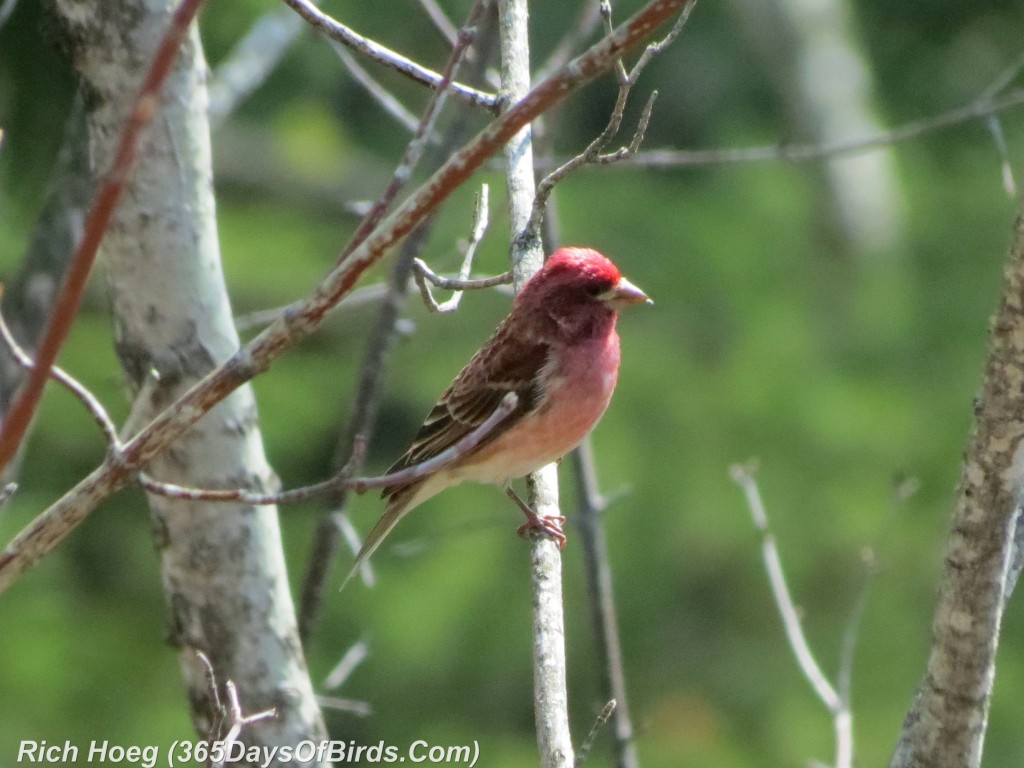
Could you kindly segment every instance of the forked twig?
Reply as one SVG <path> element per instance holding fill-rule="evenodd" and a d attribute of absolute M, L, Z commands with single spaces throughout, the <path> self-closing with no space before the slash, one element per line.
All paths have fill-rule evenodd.
<path fill-rule="evenodd" d="M 643 142 L 658 92 L 652 91 L 642 111 L 633 135 L 629 143 L 610 153 L 605 153 L 606 146 L 617 136 L 622 124 L 625 108 L 632 90 L 643 70 L 653 57 L 665 49 L 680 34 L 695 4 L 691 3 L 684 8 L 669 32 L 663 39 L 648 45 L 632 68 L 628 71 L 621 57 L 616 61 L 615 68 L 618 90 L 615 103 L 606 125 L 599 135 L 592 140 L 584 150 L 548 174 L 537 186 L 527 230 L 536 233 L 540 230 L 549 196 L 556 185 L 572 172 L 585 165 L 607 165 L 627 159 L 635 155 Z M 612 12 L 609 0 L 601 0 L 599 10 L 608 30 L 612 29 Z"/>
<path fill-rule="evenodd" d="M 87 388 L 62 369 L 53 365 L 50 370 L 50 377 L 66 388 L 81 401 L 95 422 L 103 432 L 109 446 L 120 446 L 117 430 L 103 405 Z M 19 365 L 27 371 L 33 370 L 34 366 L 33 360 L 15 339 L 1 312 L 0 315 L 0 337 Z M 4 293 L 0 285 L 0 296 Z"/>
<path fill-rule="evenodd" d="M 510 271 L 496 277 L 473 280 L 468 280 L 476 249 L 483 237 L 488 223 L 488 185 L 484 184 L 476 197 L 471 234 L 466 246 L 463 262 L 457 279 L 446 279 L 433 272 L 421 258 L 413 259 L 413 275 L 424 303 L 430 311 L 441 313 L 455 312 L 460 302 L 464 290 L 492 287 L 498 285 L 510 283 L 513 279 Z M 429 284 L 454 291 L 453 295 L 444 303 L 438 303 L 434 298 Z"/>
<path fill-rule="evenodd" d="M 819 699 L 832 715 L 836 741 L 835 768 L 850 768 L 853 764 L 852 714 L 848 698 L 840 694 L 821 670 L 808 644 L 797 609 L 788 590 L 778 550 L 751 466 L 737 464 L 730 467 L 730 475 L 744 493 L 754 524 L 762 538 L 762 554 L 772 592 L 790 647 L 801 670 Z"/>
<path fill-rule="evenodd" d="M 231 680 L 225 681 L 225 689 L 229 705 L 225 708 L 221 702 L 216 675 L 209 657 L 201 651 L 197 650 L 196 655 L 204 667 L 213 702 L 221 719 L 215 724 L 214 733 L 210 734 L 211 738 L 220 742 L 215 750 L 211 751 L 211 765 L 215 768 L 223 768 L 230 756 L 243 728 L 261 721 L 278 717 L 276 709 L 270 709 L 251 715 L 244 715 L 242 709 L 235 683 Z M 231 724 L 222 740 L 216 739 L 226 719 Z"/>

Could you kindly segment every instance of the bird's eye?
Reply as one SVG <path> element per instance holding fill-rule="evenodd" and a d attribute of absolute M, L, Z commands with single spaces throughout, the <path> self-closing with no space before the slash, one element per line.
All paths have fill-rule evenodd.
<path fill-rule="evenodd" d="M 600 284 L 589 284 L 586 290 L 589 295 L 595 297 L 602 293 L 606 290 L 604 286 Z"/>

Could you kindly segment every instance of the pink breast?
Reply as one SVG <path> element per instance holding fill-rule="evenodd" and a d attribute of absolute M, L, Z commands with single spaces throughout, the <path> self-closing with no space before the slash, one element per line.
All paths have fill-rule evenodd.
<path fill-rule="evenodd" d="M 568 349 L 560 361 L 560 365 L 547 376 L 546 396 L 542 405 L 477 455 L 477 460 L 459 472 L 462 480 L 499 484 L 528 474 L 560 458 L 580 444 L 600 419 L 609 404 L 617 379 L 619 356 L 618 336 L 613 332 L 609 338 Z"/>

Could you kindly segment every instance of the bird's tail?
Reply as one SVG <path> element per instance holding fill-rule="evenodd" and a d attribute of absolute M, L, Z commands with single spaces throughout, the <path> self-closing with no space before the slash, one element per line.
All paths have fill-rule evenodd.
<path fill-rule="evenodd" d="M 389 498 L 385 511 L 369 534 L 356 556 L 353 566 L 344 580 L 339 590 L 344 588 L 360 568 L 379 547 L 387 536 L 399 522 L 414 506 L 411 502 L 419 489 L 421 483 L 415 483 L 397 491 Z"/>

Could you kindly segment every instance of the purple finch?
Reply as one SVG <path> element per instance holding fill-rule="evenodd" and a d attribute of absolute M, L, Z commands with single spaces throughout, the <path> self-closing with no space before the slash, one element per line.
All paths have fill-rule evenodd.
<path fill-rule="evenodd" d="M 616 384 L 620 358 L 619 338 L 615 328 L 619 309 L 635 304 L 651 303 L 646 294 L 624 278 L 610 260 L 590 248 L 567 247 L 557 250 L 516 296 L 510 313 L 439 398 L 406 453 L 388 470 L 388 474 L 416 465 L 442 453 L 482 424 L 511 391 L 517 398 L 515 409 L 470 450 L 436 472 L 421 479 L 387 488 L 383 494 L 388 506 L 357 555 L 349 579 L 407 512 L 446 488 L 465 481 L 495 484 L 505 488 L 527 515 L 526 528 L 544 530 L 565 545 L 558 519 L 539 517 L 513 494 L 508 484 L 560 458 L 579 445 L 605 412 Z"/>

